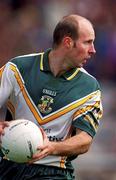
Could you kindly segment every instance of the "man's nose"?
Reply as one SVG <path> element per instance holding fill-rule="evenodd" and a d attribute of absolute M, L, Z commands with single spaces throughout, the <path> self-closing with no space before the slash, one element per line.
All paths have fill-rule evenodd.
<path fill-rule="evenodd" d="M 96 52 L 94 45 L 95 44 L 92 44 L 89 50 L 89 51 L 91 54 L 95 54 Z"/>

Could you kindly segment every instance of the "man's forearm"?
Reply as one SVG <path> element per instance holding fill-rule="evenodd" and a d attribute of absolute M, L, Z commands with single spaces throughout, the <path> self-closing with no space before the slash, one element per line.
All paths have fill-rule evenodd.
<path fill-rule="evenodd" d="M 56 155 L 61 155 L 65 156 L 76 155 L 82 154 L 88 151 L 89 148 L 92 142 L 92 137 L 85 132 L 81 131 L 82 132 L 78 132 L 80 133 L 62 142 L 53 142 L 54 151 L 53 154 Z"/>
<path fill-rule="evenodd" d="M 89 148 L 92 142 L 92 137 L 90 135 L 83 131 L 79 130 L 78 129 L 78 134 L 72 137 L 61 142 L 52 142 L 47 139 L 49 138 L 45 138 L 44 141 L 44 145 L 40 147 L 38 147 L 39 152 L 33 155 L 33 159 L 28 163 L 32 163 L 43 158 L 44 158 L 49 155 L 53 155 L 66 156 L 70 156 L 82 154 L 88 151 Z"/>

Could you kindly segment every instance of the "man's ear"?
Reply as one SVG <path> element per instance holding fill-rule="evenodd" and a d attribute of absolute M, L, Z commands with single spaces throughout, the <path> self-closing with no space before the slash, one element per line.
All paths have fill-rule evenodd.
<path fill-rule="evenodd" d="M 69 37 L 67 36 L 63 38 L 63 43 L 66 48 L 72 48 L 73 46 L 73 40 Z"/>

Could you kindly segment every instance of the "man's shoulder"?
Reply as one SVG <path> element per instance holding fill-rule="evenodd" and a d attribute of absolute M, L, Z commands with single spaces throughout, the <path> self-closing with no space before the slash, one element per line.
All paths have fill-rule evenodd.
<path fill-rule="evenodd" d="M 96 81 L 96 78 L 92 75 L 85 69 L 84 68 L 80 68 L 80 70 L 86 77 L 95 81 Z"/>
<path fill-rule="evenodd" d="M 23 68 L 27 68 L 27 69 L 33 65 L 34 63 L 39 62 L 39 61 L 41 57 L 41 54 L 43 53 L 32 53 L 34 54 L 30 54 L 18 56 L 12 59 L 11 62 L 16 65 L 18 69 Z"/>
<path fill-rule="evenodd" d="M 81 80 L 82 80 L 85 87 L 87 86 L 88 87 L 91 89 L 91 88 L 94 89 L 99 89 L 100 87 L 98 80 L 92 75 L 83 68 L 80 68 L 81 76 Z"/>
<path fill-rule="evenodd" d="M 40 63 L 41 55 L 43 53 L 33 53 L 35 54 L 30 54 L 14 57 L 16 58 L 11 59 L 11 62 L 10 60 L 9 65 L 13 67 L 14 65 L 16 71 L 16 69 L 23 75 L 30 73 L 28 72 L 36 71 L 36 68 L 37 70 L 39 65 L 40 67 Z"/>

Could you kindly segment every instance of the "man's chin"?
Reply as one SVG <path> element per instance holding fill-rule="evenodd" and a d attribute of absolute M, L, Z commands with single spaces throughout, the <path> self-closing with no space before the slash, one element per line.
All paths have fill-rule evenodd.
<path fill-rule="evenodd" d="M 83 63 L 79 64 L 80 68 L 84 66 L 85 64 L 86 66 L 87 61 L 86 59 Z"/>

